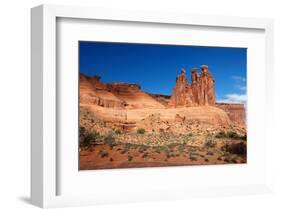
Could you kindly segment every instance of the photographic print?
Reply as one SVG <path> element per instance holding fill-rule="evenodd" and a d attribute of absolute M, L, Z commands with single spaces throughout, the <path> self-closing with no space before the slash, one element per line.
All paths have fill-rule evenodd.
<path fill-rule="evenodd" d="M 247 49 L 243 48 L 150 44 L 79 41 L 79 170 L 155 167 L 224 164 L 241 164 L 247 162 L 247 143 L 246 110 L 247 102 L 246 87 Z"/>

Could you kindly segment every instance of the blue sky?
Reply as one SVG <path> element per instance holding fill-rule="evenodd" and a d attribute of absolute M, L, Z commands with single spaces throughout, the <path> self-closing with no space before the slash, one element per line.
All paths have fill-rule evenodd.
<path fill-rule="evenodd" d="M 229 102 L 246 103 L 246 58 L 247 52 L 246 48 L 205 47 L 195 46 L 162 45 L 156 44 L 141 44 L 123 43 L 101 42 L 93 42 L 79 41 L 79 68 L 80 72 L 89 76 L 100 75 L 103 82 L 120 82 L 135 83 L 140 85 L 144 91 L 151 93 L 171 95 L 175 83 L 175 79 L 183 67 L 186 70 L 189 83 L 191 80 L 191 69 L 194 67 L 200 68 L 200 65 L 205 64 L 209 66 L 209 68 L 215 79 L 215 88 L 216 100 L 220 102 Z"/>

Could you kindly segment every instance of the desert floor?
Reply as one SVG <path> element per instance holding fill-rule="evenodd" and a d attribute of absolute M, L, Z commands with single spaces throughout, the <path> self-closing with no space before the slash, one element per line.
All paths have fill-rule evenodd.
<path fill-rule="evenodd" d="M 123 144 L 121 143 L 112 145 L 106 144 L 100 144 L 92 145 L 86 149 L 80 151 L 80 170 L 106 169 L 121 168 L 157 167 L 170 166 L 195 165 L 229 164 L 242 163 L 246 163 L 246 155 L 235 154 L 225 148 L 225 144 L 229 144 L 238 145 L 244 143 L 237 140 L 226 140 L 218 139 L 215 145 L 213 144 L 202 146 L 191 146 L 184 144 L 171 144 L 167 146 L 153 146 L 129 144 Z"/>

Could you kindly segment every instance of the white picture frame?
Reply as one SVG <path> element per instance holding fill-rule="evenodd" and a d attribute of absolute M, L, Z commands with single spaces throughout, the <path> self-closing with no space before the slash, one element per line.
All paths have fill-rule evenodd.
<path fill-rule="evenodd" d="M 103 203 L 109 203 L 150 200 L 180 199 L 190 197 L 223 195 L 263 193 L 271 191 L 271 181 L 272 175 L 269 155 L 270 149 L 270 141 L 274 140 L 272 122 L 274 113 L 273 108 L 274 99 L 270 92 L 274 90 L 274 85 L 270 82 L 274 75 L 273 68 L 273 21 L 269 19 L 246 18 L 236 17 L 223 17 L 198 15 L 157 13 L 141 11 L 128 11 L 67 6 L 42 5 L 31 9 L 31 51 L 32 61 L 31 80 L 32 84 L 31 93 L 32 100 L 31 107 L 31 199 L 33 204 L 44 208 L 83 205 L 89 205 Z M 265 67 L 263 70 L 265 85 L 263 91 L 266 96 L 266 103 L 265 108 L 267 112 L 263 121 L 266 128 L 265 134 L 267 154 L 262 156 L 266 162 L 264 171 L 266 178 L 258 184 L 235 184 L 216 187 L 212 186 L 208 187 L 200 187 L 198 183 L 194 183 L 194 188 L 188 190 L 170 186 L 165 190 L 157 190 L 149 196 L 139 195 L 133 196 L 124 192 L 123 196 L 119 196 L 115 191 L 112 196 L 102 196 L 99 200 L 97 196 L 83 195 L 58 195 L 59 174 L 61 169 L 58 165 L 59 154 L 57 144 L 57 90 L 59 82 L 57 78 L 57 21 L 59 18 L 70 19 L 104 20 L 124 22 L 149 23 L 173 26 L 190 26 L 215 27 L 231 29 L 254 29 L 264 31 L 265 51 Z M 125 173 L 130 171 L 121 171 Z M 118 169 L 115 173 L 119 173 Z"/>

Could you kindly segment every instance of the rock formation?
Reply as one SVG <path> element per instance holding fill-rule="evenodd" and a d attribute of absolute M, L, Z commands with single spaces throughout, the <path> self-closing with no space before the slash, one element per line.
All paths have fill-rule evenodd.
<path fill-rule="evenodd" d="M 101 82 L 99 76 L 88 77 L 80 73 L 80 104 L 93 105 L 97 105 L 102 107 L 111 108 L 127 109 L 148 108 L 164 108 L 164 105 L 163 105 L 148 94 L 141 90 L 140 86 L 136 84 L 132 84 L 120 82 L 110 83 L 105 83 Z"/>
<path fill-rule="evenodd" d="M 183 118 L 187 121 L 198 121 L 215 125 L 229 125 L 233 124 L 245 127 L 245 110 L 243 104 L 238 104 L 216 103 L 214 91 L 214 80 L 212 75 L 206 65 L 201 65 L 201 73 L 194 67 L 191 72 L 191 84 L 187 81 L 186 72 L 183 68 L 176 79 L 176 84 L 173 90 L 172 96 L 157 94 L 150 94 L 143 91 L 139 85 L 121 82 L 107 83 L 101 82 L 99 76 L 90 77 L 80 74 L 80 106 L 89 107 L 98 115 L 108 121 L 113 121 L 124 129 L 132 129 L 136 122 L 145 119 L 152 114 L 159 114 L 161 119 L 165 122 L 177 121 Z"/>
<path fill-rule="evenodd" d="M 195 67 L 192 70 L 192 75 L 191 77 L 192 81 L 190 85 L 187 80 L 186 75 L 186 71 L 182 68 L 181 74 L 177 76 L 176 80 L 176 84 L 173 91 L 171 98 L 168 104 L 169 107 L 178 107 L 201 106 L 215 106 L 214 84 L 214 80 L 206 65 L 201 65 L 202 71 L 200 74 Z"/>
<path fill-rule="evenodd" d="M 245 109 L 243 104 L 236 104 L 220 103 L 216 103 L 216 107 L 217 107 L 225 111 L 229 117 L 232 122 L 236 124 L 244 126 L 246 122 L 246 116 Z"/>

